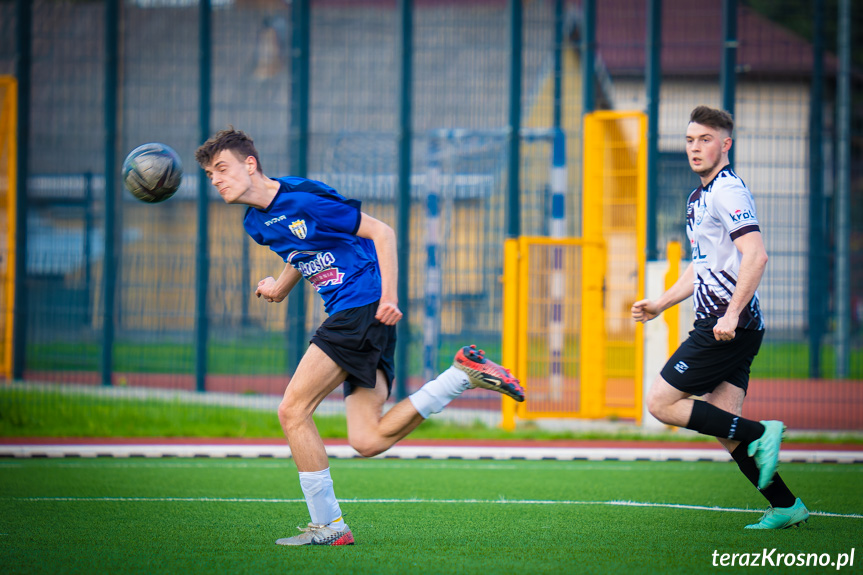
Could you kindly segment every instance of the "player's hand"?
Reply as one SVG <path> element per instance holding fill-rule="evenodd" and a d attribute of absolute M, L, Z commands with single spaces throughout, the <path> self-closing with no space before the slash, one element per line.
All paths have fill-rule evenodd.
<path fill-rule="evenodd" d="M 375 318 L 385 325 L 394 325 L 401 319 L 403 315 L 395 302 L 385 301 L 381 301 L 375 316 Z"/>
<path fill-rule="evenodd" d="M 270 276 L 259 281 L 255 294 L 258 298 L 262 298 L 271 303 L 284 301 L 283 300 L 285 296 L 277 292 L 275 279 Z"/>
<path fill-rule="evenodd" d="M 732 317 L 727 314 L 719 319 L 713 329 L 714 336 L 717 341 L 730 341 L 734 339 L 736 334 L 736 329 L 738 321 L 738 317 Z"/>
<path fill-rule="evenodd" d="M 645 323 L 657 317 L 661 312 L 656 304 L 653 300 L 644 299 L 634 303 L 631 308 L 631 313 L 634 320 L 638 322 Z"/>

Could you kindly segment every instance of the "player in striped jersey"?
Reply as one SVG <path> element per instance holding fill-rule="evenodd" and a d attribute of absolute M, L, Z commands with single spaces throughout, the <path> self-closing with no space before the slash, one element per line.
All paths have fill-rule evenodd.
<path fill-rule="evenodd" d="M 701 178 L 701 185 L 690 194 L 687 204 L 687 234 L 691 245 L 692 261 L 675 284 L 655 300 L 646 299 L 633 303 L 632 314 L 635 321 L 646 322 L 693 295 L 696 318 L 693 330 L 665 365 L 649 390 L 647 403 L 650 414 L 666 424 L 688 428 L 703 434 L 715 436 L 730 453 L 742 472 L 765 497 L 771 506 L 759 522 L 746 527 L 752 529 L 776 529 L 789 527 L 806 522 L 810 514 L 799 498 L 795 497 L 776 471 L 784 425 L 779 421 L 751 421 L 741 416 L 749 379 L 750 366 L 760 347 L 764 333 L 764 323 L 757 290 L 768 260 L 751 192 L 729 165 L 728 153 L 732 145 L 733 118 L 727 112 L 700 105 L 692 111 L 686 134 L 686 149 L 691 169 Z M 703 401 L 695 401 L 692 396 L 702 396 Z"/>

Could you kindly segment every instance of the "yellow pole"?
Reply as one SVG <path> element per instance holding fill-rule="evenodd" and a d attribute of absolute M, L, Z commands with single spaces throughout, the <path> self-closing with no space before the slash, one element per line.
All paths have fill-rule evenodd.
<path fill-rule="evenodd" d="M 519 329 L 518 286 L 519 282 L 518 267 L 519 251 L 517 239 L 506 239 L 504 247 L 503 304 L 502 357 L 503 365 L 511 367 L 516 371 L 518 357 L 517 350 Z M 502 400 L 502 428 L 508 431 L 513 431 L 516 426 L 515 420 L 517 403 L 512 399 L 503 395 Z M 524 378 L 524 374 L 515 371 L 516 377 Z"/>
<path fill-rule="evenodd" d="M 528 410 L 528 405 L 530 401 L 530 383 L 528 379 L 529 308 L 530 293 L 528 288 L 530 277 L 530 238 L 520 236 L 518 240 L 517 271 L 517 283 L 518 287 L 517 300 L 517 315 L 518 336 L 516 344 L 516 356 L 517 362 L 515 363 L 516 375 L 520 378 L 527 397 L 525 401 L 516 405 L 518 415 L 523 418 Z"/>
<path fill-rule="evenodd" d="M 682 255 L 682 247 L 679 241 L 671 241 L 667 245 L 668 270 L 664 278 L 666 291 L 676 282 L 680 275 L 680 266 Z M 679 335 L 680 327 L 680 310 L 679 306 L 674 306 L 663 313 L 667 327 L 668 335 L 668 356 L 670 357 L 679 345 L 680 341 Z"/>
<path fill-rule="evenodd" d="M 579 411 L 582 417 L 595 418 L 602 416 L 605 401 L 606 357 L 605 315 L 603 299 L 606 268 L 606 251 L 604 245 L 596 241 L 583 241 L 582 246 L 582 273 L 581 302 L 582 306 L 580 332 L 580 402 Z"/>
<path fill-rule="evenodd" d="M 7 201 L 7 255 L 4 291 L 6 296 L 5 306 L 6 316 L 3 320 L 5 330 L 2 363 L 0 368 L 8 381 L 12 379 L 13 330 L 14 316 L 16 249 L 15 241 L 16 233 L 17 181 L 17 80 L 10 76 L 2 76 L 0 80 L 0 88 L 4 94 L 3 99 L 3 108 L 0 114 L 3 118 L 0 137 L 5 139 L 6 156 L 8 180 Z"/>
<path fill-rule="evenodd" d="M 582 417 L 602 417 L 604 403 L 606 372 L 606 351 L 607 347 L 605 323 L 604 297 L 606 266 L 606 254 L 604 240 L 604 208 L 603 204 L 604 182 L 607 166 L 605 123 L 609 116 L 602 112 L 594 112 L 584 115 L 583 218 L 582 271 L 581 318 L 579 351 L 580 359 L 580 402 L 579 411 Z"/>

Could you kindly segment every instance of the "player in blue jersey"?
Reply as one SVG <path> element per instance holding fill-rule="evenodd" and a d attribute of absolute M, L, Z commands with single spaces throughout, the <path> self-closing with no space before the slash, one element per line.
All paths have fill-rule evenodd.
<path fill-rule="evenodd" d="M 382 453 L 467 389 L 481 387 L 499 392 L 522 402 L 525 392 L 511 372 L 487 359 L 474 345 L 459 349 L 451 367 L 383 415 L 383 407 L 390 394 L 394 376 L 395 324 L 402 318 L 397 299 L 396 237 L 391 227 L 361 211 L 360 202 L 346 199 L 324 183 L 298 177 L 268 178 L 264 173 L 252 139 L 231 127 L 214 135 L 197 150 L 196 159 L 227 204 L 247 204 L 243 227 L 257 243 L 268 246 L 282 258 L 286 265 L 277 278 L 267 276 L 258 283 L 255 294 L 268 302 L 282 302 L 302 277 L 309 281 L 323 298 L 328 318 L 320 325 L 288 385 L 277 413 L 299 472 L 300 482 L 312 520 L 300 535 L 275 541 L 281 545 L 350 545 L 355 539 L 345 524 L 334 491 L 325 446 L 311 417 L 322 400 L 343 383 L 349 443 L 366 458 Z"/>
<path fill-rule="evenodd" d="M 703 434 L 715 436 L 730 453 L 742 472 L 772 505 L 759 522 L 745 527 L 752 529 L 780 529 L 803 523 L 810 517 L 808 511 L 799 498 L 795 497 L 776 471 L 784 425 L 778 421 L 751 421 L 741 416 L 749 379 L 750 366 L 761 345 L 764 333 L 764 325 L 757 290 L 768 259 L 750 191 L 729 165 L 728 153 L 732 145 L 733 118 L 727 112 L 700 105 L 692 111 L 686 134 L 686 149 L 691 169 L 700 177 L 702 183 L 690 196 L 687 205 L 687 234 L 691 243 L 692 261 L 675 284 L 656 300 L 646 299 L 633 303 L 632 314 L 635 321 L 645 322 L 655 318 L 665 310 L 692 296 L 696 314 L 694 328 L 655 379 L 647 395 L 647 406 L 652 415 L 666 424 L 688 428 Z M 692 400 L 692 396 L 703 396 L 703 401 Z"/>

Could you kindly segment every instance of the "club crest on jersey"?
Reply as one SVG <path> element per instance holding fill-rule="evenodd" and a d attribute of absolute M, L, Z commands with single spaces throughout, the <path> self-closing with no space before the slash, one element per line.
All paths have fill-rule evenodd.
<path fill-rule="evenodd" d="M 307 232 L 307 228 L 305 220 L 301 219 L 292 222 L 289 226 L 290 230 L 294 235 L 300 239 L 305 239 Z"/>
<path fill-rule="evenodd" d="M 696 214 L 695 219 L 696 225 L 700 225 L 702 222 L 706 213 L 707 209 L 706 203 L 698 202 L 696 209 Z"/>

